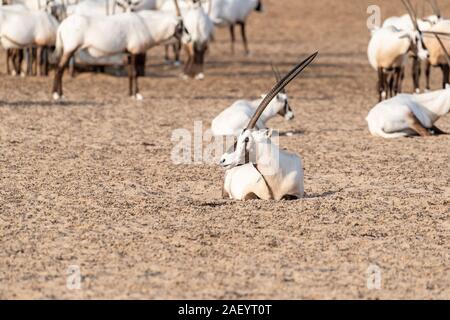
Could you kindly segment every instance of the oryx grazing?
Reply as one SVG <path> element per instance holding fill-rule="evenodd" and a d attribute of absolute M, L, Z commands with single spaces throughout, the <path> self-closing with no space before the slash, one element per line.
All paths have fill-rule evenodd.
<path fill-rule="evenodd" d="M 304 177 L 302 161 L 299 156 L 280 149 L 271 139 L 272 130 L 255 130 L 258 121 L 265 109 L 281 90 L 294 79 L 314 60 L 318 53 L 316 52 L 300 63 L 275 85 L 268 95 L 262 101 L 247 126 L 237 138 L 233 148 L 222 156 L 219 164 L 227 170 L 223 187 L 223 197 L 239 200 L 259 199 L 268 200 L 290 200 L 302 198 L 304 194 Z"/>
<path fill-rule="evenodd" d="M 368 123 L 369 129 L 372 135 L 387 138 L 396 138 L 416 135 L 425 136 L 429 136 L 433 134 L 444 134 L 444 132 L 435 126 L 436 121 L 450 111 L 450 88 L 428 93 L 412 95 L 408 94 L 402 94 L 378 104 L 370 111 L 366 119 Z M 447 56 L 448 62 L 450 62 L 450 58 L 444 46 Z M 441 43 L 439 36 L 436 35 L 437 40 Z"/>
<path fill-rule="evenodd" d="M 69 16 L 58 28 L 55 55 L 60 58 L 54 80 L 53 89 L 53 98 L 57 100 L 63 96 L 62 79 L 64 70 L 73 54 L 79 49 L 86 49 L 92 57 L 108 56 L 121 53 L 126 53 L 130 54 L 129 75 L 129 95 L 139 100 L 143 98 L 139 91 L 136 58 L 139 54 L 145 53 L 148 49 L 164 42 L 174 37 L 180 39 L 184 43 L 190 43 L 190 36 L 183 23 L 180 14 L 175 15 L 158 11 L 145 10 L 136 12 L 129 12 L 103 17 L 92 17 L 80 15 Z"/>
<path fill-rule="evenodd" d="M 238 136 L 249 122 L 258 107 L 266 96 L 264 94 L 260 99 L 252 100 L 239 100 L 235 102 L 229 107 L 221 112 L 212 122 L 211 129 L 214 136 Z M 258 129 L 266 129 L 266 123 L 272 118 L 278 115 L 282 116 L 287 120 L 291 120 L 294 118 L 294 114 L 289 103 L 288 96 L 286 90 L 283 88 L 269 104 L 257 121 L 255 128 Z M 281 82 L 281 77 L 277 68 L 272 65 L 272 70 L 275 76 L 277 82 Z"/>
<path fill-rule="evenodd" d="M 7 51 L 28 48 L 33 46 L 37 47 L 37 72 L 42 75 L 47 73 L 47 63 L 41 64 L 44 49 L 54 45 L 56 40 L 56 33 L 58 26 L 58 22 L 55 17 L 51 14 L 52 2 L 47 0 L 45 10 L 29 10 L 20 5 L 4 6 L 0 8 L 0 40 L 1 44 Z"/>
<path fill-rule="evenodd" d="M 216 25 L 220 27 L 229 27 L 231 38 L 231 52 L 234 53 L 235 35 L 235 26 L 239 25 L 241 30 L 241 34 L 244 46 L 245 53 L 248 55 L 250 53 L 248 43 L 246 31 L 246 22 L 250 13 L 254 11 L 259 12 L 263 12 L 263 7 L 262 0 L 214 0 L 213 2 L 212 9 L 210 14 L 211 18 Z"/>

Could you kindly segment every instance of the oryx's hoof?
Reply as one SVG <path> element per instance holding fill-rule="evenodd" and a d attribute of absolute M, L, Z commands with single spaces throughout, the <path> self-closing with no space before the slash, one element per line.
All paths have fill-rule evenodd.
<path fill-rule="evenodd" d="M 200 73 L 196 75 L 195 78 L 197 80 L 204 80 L 205 76 L 204 73 Z"/>
<path fill-rule="evenodd" d="M 53 100 L 58 101 L 64 100 L 62 99 L 64 98 L 61 94 L 61 96 L 56 92 L 55 92 L 52 94 Z"/>
<path fill-rule="evenodd" d="M 415 93 L 418 94 L 422 93 L 421 92 L 420 89 L 416 88 L 418 89 L 415 89 Z"/>
<path fill-rule="evenodd" d="M 26 73 L 22 71 L 20 74 L 20 77 L 25 78 L 26 77 Z"/>
<path fill-rule="evenodd" d="M 385 98 L 386 100 L 387 94 L 384 90 L 381 94 L 381 96 L 384 100 Z"/>
<path fill-rule="evenodd" d="M 447 83 L 445 86 L 445 89 L 449 89 L 450 88 L 450 84 Z"/>
<path fill-rule="evenodd" d="M 16 76 L 17 74 L 18 73 L 14 70 L 11 71 L 11 76 Z"/>
<path fill-rule="evenodd" d="M 181 74 L 181 76 L 180 76 L 182 80 L 188 80 L 189 78 L 189 76 L 185 74 Z"/>
<path fill-rule="evenodd" d="M 143 96 L 139 93 L 138 92 L 135 96 L 135 98 L 137 101 L 141 101 L 144 100 Z"/>
<path fill-rule="evenodd" d="M 178 61 L 174 61 L 173 65 L 177 67 L 181 66 L 181 61 L 177 60 Z"/>

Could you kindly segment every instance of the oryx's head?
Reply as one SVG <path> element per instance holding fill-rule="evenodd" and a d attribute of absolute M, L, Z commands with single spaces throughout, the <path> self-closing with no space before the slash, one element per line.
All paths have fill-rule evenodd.
<path fill-rule="evenodd" d="M 429 57 L 429 53 L 426 47 L 423 39 L 423 35 L 421 31 L 417 31 L 415 30 L 409 32 L 409 37 L 411 41 L 411 45 L 410 49 L 413 54 L 417 56 L 420 60 L 425 60 Z"/>
<path fill-rule="evenodd" d="M 142 0 L 115 0 L 115 5 L 116 5 L 122 8 L 124 12 L 134 12 L 137 6 L 138 6 L 141 4 Z"/>
<path fill-rule="evenodd" d="M 270 145 L 271 142 L 272 130 L 264 130 L 256 131 L 255 127 L 261 115 L 265 109 L 276 96 L 294 79 L 314 60 L 318 53 L 318 51 L 300 63 L 276 84 L 269 93 L 262 101 L 247 126 L 236 139 L 234 145 L 221 157 L 220 164 L 224 168 L 229 169 L 241 165 L 249 163 L 256 163 L 260 150 L 265 150 L 268 144 Z"/>
<path fill-rule="evenodd" d="M 274 113 L 276 113 L 283 117 L 287 120 L 291 120 L 294 118 L 294 114 L 290 106 L 288 97 L 286 89 L 284 88 L 276 97 L 270 104 L 270 107 L 274 108 Z M 275 77 L 277 83 L 281 81 L 281 75 L 277 67 L 272 64 L 272 71 Z"/>
<path fill-rule="evenodd" d="M 173 0 L 175 6 L 178 22 L 175 28 L 175 31 L 173 36 L 184 44 L 189 44 L 192 40 L 191 36 L 189 32 L 185 26 L 183 20 L 180 8 L 177 0 Z"/>
<path fill-rule="evenodd" d="M 414 9 L 409 0 L 402 0 L 403 3 L 407 10 L 412 22 L 414 26 L 414 30 L 407 33 L 410 39 L 411 45 L 410 49 L 420 60 L 424 60 L 428 58 L 429 54 L 423 40 L 423 36 L 422 32 L 419 28 L 417 18 L 417 14 Z"/>
<path fill-rule="evenodd" d="M 256 164 L 258 156 L 262 150 L 268 150 L 267 146 L 271 144 L 272 130 L 270 129 L 260 130 L 244 129 L 236 140 L 234 145 L 220 158 L 220 166 L 226 169 L 230 169 L 237 166 L 249 163 Z"/>
<path fill-rule="evenodd" d="M 262 0 L 257 0 L 256 6 L 254 10 L 258 12 L 263 12 L 264 10 L 264 9 L 263 5 Z"/>

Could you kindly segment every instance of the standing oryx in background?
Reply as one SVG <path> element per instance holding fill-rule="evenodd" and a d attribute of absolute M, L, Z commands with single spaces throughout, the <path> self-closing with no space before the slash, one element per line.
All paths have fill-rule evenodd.
<path fill-rule="evenodd" d="M 191 77 L 200 80 L 204 79 L 204 67 L 205 55 L 208 49 L 208 45 L 211 38 L 213 37 L 214 25 L 209 16 L 213 0 L 208 1 L 209 5 L 206 11 L 200 0 L 187 0 L 179 3 L 183 5 L 167 1 L 161 6 L 160 10 L 170 12 L 179 12 L 183 19 L 184 25 L 188 31 L 191 37 L 191 42 L 184 46 L 187 57 L 184 67 L 184 75 L 187 77 Z M 165 48 L 166 52 L 165 60 L 169 61 L 168 53 L 168 49 L 171 44 L 173 46 L 175 55 L 175 64 L 179 64 L 179 59 L 181 48 L 181 43 L 178 41 L 171 41 L 175 43 L 168 43 Z"/>
<path fill-rule="evenodd" d="M 430 4 L 434 14 L 420 19 L 416 19 L 418 27 L 421 32 L 425 32 L 429 30 L 436 24 L 443 20 L 440 9 L 436 1 L 437 0 L 426 0 Z M 385 20 L 383 24 L 383 28 L 390 27 L 394 27 L 399 30 L 413 32 L 415 28 L 414 22 L 410 14 L 406 14 L 400 17 L 391 17 Z M 413 81 L 414 89 L 415 93 L 420 93 L 421 62 L 420 58 L 418 56 L 415 52 L 411 51 L 410 56 L 412 59 L 412 68 L 411 72 Z M 408 1 L 409 8 L 413 13 L 413 15 L 417 17 L 417 13 Z M 401 81 L 403 80 L 404 76 L 404 70 L 402 70 Z M 426 40 L 424 36 L 424 42 L 426 47 L 428 48 Z M 401 87 L 399 91 L 401 93 Z"/>
<path fill-rule="evenodd" d="M 249 50 L 246 32 L 246 22 L 248 17 L 252 11 L 263 12 L 263 7 L 262 0 L 214 0 L 213 3 L 210 16 L 216 26 L 228 26 L 230 31 L 231 39 L 231 50 L 234 54 L 235 32 L 235 25 L 239 25 L 241 29 L 241 34 L 244 46 L 245 53 L 248 55 L 250 52 Z"/>
<path fill-rule="evenodd" d="M 236 142 L 231 150 L 223 155 L 219 163 L 226 171 L 223 192 L 223 197 L 240 200 L 256 199 L 273 200 L 289 200 L 302 198 L 304 194 L 304 177 L 302 161 L 299 156 L 282 150 L 271 141 L 272 130 L 255 130 L 258 121 L 265 109 L 276 96 L 312 62 L 318 53 L 316 52 L 299 64 L 277 83 L 260 104 L 247 126 L 237 138 Z"/>
<path fill-rule="evenodd" d="M 36 48 L 36 59 L 34 60 L 35 72 L 32 74 L 46 75 L 48 71 L 48 60 L 45 54 L 47 48 L 54 46 L 56 39 L 56 33 L 58 26 L 58 22 L 52 14 L 55 2 L 47 0 L 43 10 L 30 10 L 26 7 L 22 5 L 8 5 L 0 7 L 0 40 L 1 44 L 7 51 L 7 59 L 9 61 L 11 49 L 15 57 L 19 57 L 15 61 L 14 65 L 15 72 L 19 73 L 21 68 L 22 54 L 17 50 Z M 7 60 L 7 69 L 10 63 Z"/>
<path fill-rule="evenodd" d="M 400 30 L 392 26 L 379 28 L 374 30 L 368 47 L 368 58 L 371 65 L 378 73 L 378 84 L 379 102 L 386 98 L 392 97 L 401 92 L 401 85 L 404 68 L 410 51 L 421 60 L 424 60 L 429 56 L 423 41 L 423 36 L 418 26 L 417 19 L 410 7 L 410 1 L 402 0 L 409 13 L 411 19 L 414 25 L 414 31 Z"/>
<path fill-rule="evenodd" d="M 173 37 L 181 39 L 183 43 L 189 43 L 191 40 L 188 32 L 184 26 L 181 16 L 152 10 L 145 10 L 136 12 L 130 12 L 102 17 L 92 17 L 80 15 L 73 15 L 64 20 L 58 29 L 55 56 L 59 58 L 59 62 L 53 85 L 53 98 L 58 101 L 63 95 L 62 79 L 64 70 L 70 59 L 78 49 L 86 49 L 92 57 L 108 56 L 121 53 L 126 53 L 130 54 L 129 75 L 129 95 L 139 100 L 143 98 L 139 91 L 136 59 L 137 55 L 145 53 L 150 48 L 165 42 Z"/>

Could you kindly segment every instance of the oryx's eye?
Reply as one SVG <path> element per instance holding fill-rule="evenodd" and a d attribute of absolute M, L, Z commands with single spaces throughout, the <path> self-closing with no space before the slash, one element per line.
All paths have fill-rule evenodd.
<path fill-rule="evenodd" d="M 250 142 L 249 141 L 249 137 L 246 137 L 244 141 L 246 143 Z"/>

